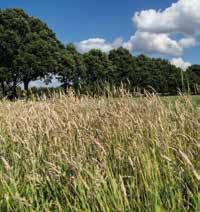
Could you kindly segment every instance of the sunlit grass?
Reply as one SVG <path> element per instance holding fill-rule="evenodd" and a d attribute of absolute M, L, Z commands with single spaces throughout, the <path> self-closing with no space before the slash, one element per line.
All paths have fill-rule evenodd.
<path fill-rule="evenodd" d="M 160 98 L 152 96 L 135 100 L 130 95 L 124 95 L 116 100 L 112 98 L 93 98 L 87 97 L 77 98 L 71 94 L 67 95 L 39 101 L 18 101 L 14 102 L 2 101 L 0 105 L 0 211 L 115 211 L 200 211 L 200 108 L 194 105 L 191 97 L 181 96 L 167 104 Z"/>

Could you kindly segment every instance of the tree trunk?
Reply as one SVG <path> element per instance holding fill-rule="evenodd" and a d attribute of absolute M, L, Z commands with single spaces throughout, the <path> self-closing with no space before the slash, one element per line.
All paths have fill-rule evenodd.
<path fill-rule="evenodd" d="M 18 98 L 17 91 L 17 81 L 15 78 L 13 81 L 12 94 L 11 98 L 13 99 L 17 99 Z"/>
<path fill-rule="evenodd" d="M 68 91 L 68 90 L 70 86 L 70 85 L 69 81 L 67 81 L 63 84 L 63 88 L 66 95 Z"/>
<path fill-rule="evenodd" d="M 6 96 L 6 92 L 5 85 L 3 81 L 1 81 L 1 84 L 2 94 L 4 98 Z"/>
<path fill-rule="evenodd" d="M 63 88 L 66 95 L 67 93 L 68 87 L 68 83 L 64 83 L 63 86 Z"/>
<path fill-rule="evenodd" d="M 29 82 L 31 81 L 25 80 L 24 83 L 24 89 L 28 94 L 29 88 Z"/>

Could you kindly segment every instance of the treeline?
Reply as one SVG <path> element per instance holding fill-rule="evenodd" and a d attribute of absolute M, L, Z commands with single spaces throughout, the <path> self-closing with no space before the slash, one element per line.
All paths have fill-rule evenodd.
<path fill-rule="evenodd" d="M 54 76 L 60 81 L 65 92 L 72 86 L 75 92 L 97 94 L 106 87 L 119 89 L 122 85 L 131 92 L 149 90 L 153 90 L 164 95 L 173 95 L 180 91 L 186 92 L 198 93 L 200 82 L 200 65 L 192 65 L 188 70 L 184 72 L 180 69 L 172 65 L 167 60 L 150 58 L 146 56 L 142 55 L 135 57 L 127 50 L 123 48 L 116 49 L 111 51 L 107 54 L 95 49 L 81 55 L 72 44 L 65 46 L 58 40 L 53 32 L 47 25 L 37 18 L 28 16 L 22 9 L 6 9 L 0 11 L 0 91 L 2 97 L 17 98 L 19 85 L 23 84 L 25 92 L 29 93 L 29 82 L 40 79 L 50 83 Z"/>

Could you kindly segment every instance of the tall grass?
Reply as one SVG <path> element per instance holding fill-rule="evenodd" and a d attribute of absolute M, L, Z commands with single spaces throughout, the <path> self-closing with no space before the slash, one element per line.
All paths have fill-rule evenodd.
<path fill-rule="evenodd" d="M 76 98 L 71 94 L 67 96 L 62 96 L 40 101 L 18 101 L 14 102 L 2 101 L 0 105 L 0 211 L 7 211 L 200 211 L 200 107 L 195 109 L 189 97 L 179 97 L 174 104 L 165 104 L 156 96 L 134 99 L 128 95 L 122 95 L 119 99 L 109 98 L 94 98 L 86 97 Z"/>

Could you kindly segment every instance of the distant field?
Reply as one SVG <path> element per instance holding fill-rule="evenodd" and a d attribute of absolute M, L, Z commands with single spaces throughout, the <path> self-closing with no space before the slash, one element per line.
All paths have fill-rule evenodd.
<path fill-rule="evenodd" d="M 200 96 L 198 95 L 194 96 L 189 96 L 185 97 L 188 98 L 192 103 L 195 107 L 196 107 L 200 106 Z M 161 97 L 161 98 L 164 102 L 168 102 L 175 103 L 177 100 L 183 98 L 179 96 L 170 96 L 168 97 Z"/>
<path fill-rule="evenodd" d="M 39 101 L 18 101 L 14 102 L 0 101 L 0 211 L 109 211 L 200 211 L 200 96 L 164 97 L 159 98 L 154 96 L 143 98 L 134 98 L 124 95 L 119 98 L 95 98 L 87 97 L 77 98 L 71 94 L 67 95 Z"/>

